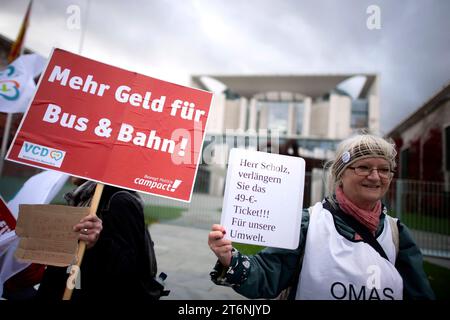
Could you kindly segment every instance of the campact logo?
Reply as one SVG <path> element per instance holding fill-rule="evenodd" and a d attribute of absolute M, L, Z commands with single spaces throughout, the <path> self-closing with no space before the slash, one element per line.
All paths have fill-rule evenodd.
<path fill-rule="evenodd" d="M 48 165 L 56 167 L 61 167 L 66 152 L 48 147 L 40 145 L 25 141 L 20 151 L 18 156 L 19 158 Z"/>
<path fill-rule="evenodd" d="M 134 184 L 147 187 L 151 190 L 154 189 L 163 190 L 171 192 L 175 192 L 182 182 L 182 180 L 176 180 L 174 181 L 162 179 L 163 178 L 150 177 L 146 175 L 145 178 L 135 178 L 134 180 Z"/>

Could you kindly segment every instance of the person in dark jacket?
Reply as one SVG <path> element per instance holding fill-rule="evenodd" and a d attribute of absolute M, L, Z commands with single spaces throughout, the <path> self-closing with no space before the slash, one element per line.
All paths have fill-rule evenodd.
<path fill-rule="evenodd" d="M 252 256 L 244 255 L 234 248 L 230 240 L 224 239 L 225 229 L 220 225 L 213 225 L 208 237 L 208 243 L 218 260 L 210 275 L 213 282 L 219 285 L 231 286 L 237 292 L 249 298 L 279 298 L 280 294 L 289 299 L 340 300 L 434 299 L 435 297 L 423 268 L 422 254 L 405 225 L 387 215 L 387 208 L 380 202 L 390 186 L 396 165 L 395 160 L 396 152 L 394 144 L 374 135 L 362 134 L 350 138 L 341 142 L 337 149 L 335 159 L 329 165 L 329 195 L 323 201 L 316 204 L 307 210 L 303 210 L 299 246 L 294 250 L 267 248 Z"/>
<path fill-rule="evenodd" d="M 82 301 L 94 299 L 109 299 L 156 300 L 161 296 L 163 287 L 155 281 L 157 266 L 152 240 L 145 224 L 143 209 L 143 202 L 137 193 L 105 185 L 97 212 L 97 217 L 86 217 L 74 227 L 74 231 L 80 233 L 80 240 L 88 242 L 80 270 L 80 289 L 74 289 L 72 300 Z M 38 291 L 37 298 L 45 300 L 61 300 L 65 289 L 68 276 L 67 268 L 49 266 L 46 270 Z M 96 182 L 73 178 L 72 182 L 80 186 L 72 192 L 64 195 L 70 206 L 89 206 L 96 187 Z"/>

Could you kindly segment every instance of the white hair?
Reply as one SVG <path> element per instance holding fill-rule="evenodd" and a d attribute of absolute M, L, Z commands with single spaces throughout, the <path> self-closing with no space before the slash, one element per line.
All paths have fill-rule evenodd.
<path fill-rule="evenodd" d="M 340 183 L 340 179 L 343 173 L 348 166 L 357 161 L 366 158 L 381 158 L 385 159 L 389 162 L 390 170 L 394 170 L 396 166 L 396 162 L 395 160 L 397 153 L 394 143 L 383 138 L 372 134 L 359 134 L 342 141 L 338 146 L 336 152 L 335 159 L 325 164 L 325 169 L 328 169 L 328 197 L 331 199 L 337 187 Z"/>

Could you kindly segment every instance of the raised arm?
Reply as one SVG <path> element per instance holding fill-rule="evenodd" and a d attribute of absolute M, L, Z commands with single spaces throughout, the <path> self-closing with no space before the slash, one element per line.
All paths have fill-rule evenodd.
<path fill-rule="evenodd" d="M 214 224 L 211 229 L 211 231 L 208 236 L 208 244 L 210 248 L 218 258 L 220 262 L 224 267 L 228 267 L 230 264 L 232 256 L 232 242 L 223 238 L 226 232 L 223 226 L 218 224 Z"/>

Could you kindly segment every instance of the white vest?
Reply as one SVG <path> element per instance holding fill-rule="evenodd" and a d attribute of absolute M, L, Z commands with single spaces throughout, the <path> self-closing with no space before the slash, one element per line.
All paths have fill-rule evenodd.
<path fill-rule="evenodd" d="M 296 295 L 296 299 L 311 300 L 368 300 L 379 299 L 383 300 L 402 299 L 403 293 L 403 280 L 394 266 L 396 257 L 395 247 L 389 222 L 385 218 L 383 231 L 377 239 L 388 257 L 389 261 L 380 256 L 378 252 L 368 244 L 362 241 L 350 241 L 338 233 L 335 227 L 332 214 L 327 210 L 323 208 L 322 203 L 318 203 L 312 208 L 307 235 L 303 263 Z"/>

